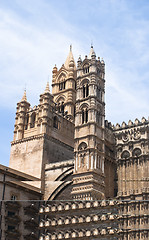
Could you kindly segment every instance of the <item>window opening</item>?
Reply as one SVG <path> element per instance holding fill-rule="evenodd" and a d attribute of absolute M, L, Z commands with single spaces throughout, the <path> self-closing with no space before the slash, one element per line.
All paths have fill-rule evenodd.
<path fill-rule="evenodd" d="M 31 118 L 31 128 L 34 128 L 35 127 L 35 123 L 36 115 L 35 113 L 32 113 Z"/>
<path fill-rule="evenodd" d="M 13 201 L 17 200 L 17 197 L 15 195 L 11 195 L 11 200 Z"/>
<path fill-rule="evenodd" d="M 82 125 L 84 122 L 84 110 L 82 110 Z"/>
<path fill-rule="evenodd" d="M 61 90 L 65 89 L 65 82 L 61 82 L 60 84 L 59 82 L 59 90 Z"/>
<path fill-rule="evenodd" d="M 28 127 L 29 118 L 29 115 L 27 114 L 26 118 L 25 129 L 26 131 Z"/>
<path fill-rule="evenodd" d="M 53 127 L 57 129 L 58 129 L 58 119 L 55 115 L 53 121 Z"/>
<path fill-rule="evenodd" d="M 12 217 L 13 216 L 15 215 L 15 212 L 9 211 L 8 212 L 8 216 Z"/>
<path fill-rule="evenodd" d="M 8 225 L 8 230 L 15 230 L 15 226 Z"/>
<path fill-rule="evenodd" d="M 89 88 L 87 83 L 86 88 L 86 98 L 89 94 Z"/>

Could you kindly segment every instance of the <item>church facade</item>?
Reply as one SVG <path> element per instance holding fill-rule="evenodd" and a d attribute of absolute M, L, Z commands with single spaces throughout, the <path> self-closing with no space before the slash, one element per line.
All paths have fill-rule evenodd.
<path fill-rule="evenodd" d="M 26 96 L 25 90 L 22 100 L 17 103 L 17 107 L 14 131 L 14 137 L 11 143 L 10 166 L 10 170 L 15 168 L 16 174 L 24 173 L 25 178 L 19 178 L 21 183 L 25 181 L 26 189 L 31 188 L 32 194 L 30 200 L 40 200 L 39 213 L 40 218 L 39 225 L 39 237 L 35 236 L 35 239 L 45 240 L 58 239 L 148 239 L 148 228 L 149 204 L 148 200 L 149 192 L 148 174 L 149 158 L 149 121 L 143 117 L 140 122 L 137 118 L 134 123 L 130 121 L 121 125 L 113 125 L 105 119 L 105 62 L 96 56 L 93 46 L 91 46 L 90 53 L 82 60 L 80 56 L 76 64 L 70 46 L 70 51 L 65 63 L 59 70 L 55 65 L 52 72 L 52 93 L 50 93 L 49 84 L 48 82 L 44 92 L 40 97 L 38 106 L 31 108 Z M 33 239 L 34 236 L 28 234 L 28 238 L 22 234 L 20 239 Z M 18 196 L 16 200 L 24 200 L 16 194 Z M 9 199 L 3 198 L 2 200 L 11 200 L 11 195 Z M 2 240 L 6 239 L 4 232 Z M 14 192 L 19 190 L 14 187 Z M 33 197 L 33 190 L 36 198 Z M 2 220 L 5 222 L 5 215 Z"/>

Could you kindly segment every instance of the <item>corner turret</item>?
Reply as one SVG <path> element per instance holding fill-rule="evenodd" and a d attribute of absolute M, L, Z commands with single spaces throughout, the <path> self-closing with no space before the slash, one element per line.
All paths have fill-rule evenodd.
<path fill-rule="evenodd" d="M 23 138 L 24 136 L 24 129 L 26 124 L 27 118 L 26 119 L 26 114 L 30 107 L 30 103 L 27 100 L 26 94 L 26 90 L 25 90 L 22 98 L 20 102 L 17 103 L 17 108 L 15 121 L 14 136 L 14 141 L 17 140 L 19 140 Z"/>

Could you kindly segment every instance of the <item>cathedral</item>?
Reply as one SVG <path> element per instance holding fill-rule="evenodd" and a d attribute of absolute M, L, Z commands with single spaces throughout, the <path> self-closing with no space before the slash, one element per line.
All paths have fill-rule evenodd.
<path fill-rule="evenodd" d="M 0 239 L 5 240 L 17 239 L 22 240 L 44 240 L 65 239 L 90 240 L 99 239 L 104 240 L 109 239 L 114 240 L 147 240 L 149 236 L 149 176 L 148 172 L 149 160 L 149 121 L 144 118 L 126 123 L 114 125 L 105 118 L 105 61 L 97 56 L 92 45 L 89 54 L 82 60 L 80 56 L 75 64 L 71 45 L 67 59 L 60 69 L 54 66 L 52 73 L 52 94 L 47 82 L 45 90 L 40 96 L 38 105 L 32 108 L 27 99 L 26 92 L 17 104 L 13 139 L 11 143 L 11 150 L 9 168 L 0 164 L 0 205 L 1 214 L 0 221 L 1 230 Z"/>

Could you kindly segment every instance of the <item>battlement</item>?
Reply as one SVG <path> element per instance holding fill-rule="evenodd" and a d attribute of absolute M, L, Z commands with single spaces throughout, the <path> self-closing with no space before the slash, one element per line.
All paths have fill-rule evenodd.
<path fill-rule="evenodd" d="M 107 120 L 105 120 L 105 127 L 109 129 L 113 130 L 114 125 L 112 125 L 112 123 Z"/>
<path fill-rule="evenodd" d="M 137 127 L 141 127 L 141 126 L 149 124 L 149 118 L 148 120 L 144 117 L 143 116 L 140 122 L 137 118 L 136 118 L 134 122 L 133 123 L 130 119 L 128 122 L 128 124 L 127 124 L 123 121 L 121 125 L 117 123 L 117 124 L 112 126 L 112 127 L 114 131 L 127 129 L 130 128 Z"/>

